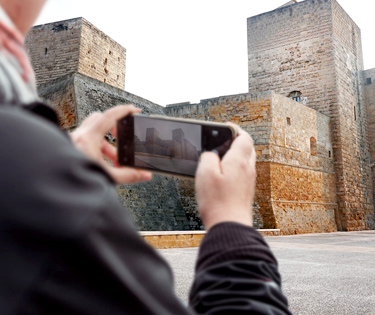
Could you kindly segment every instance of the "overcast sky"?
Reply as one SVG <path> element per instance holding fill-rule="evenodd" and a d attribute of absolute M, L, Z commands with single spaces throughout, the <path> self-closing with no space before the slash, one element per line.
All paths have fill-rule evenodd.
<path fill-rule="evenodd" d="M 273 10 L 288 1 L 285 0 L 124 0 L 49 0 L 36 24 L 41 24 L 79 17 L 85 18 L 127 49 L 125 90 L 161 105 L 188 101 L 195 103 L 202 99 L 247 92 L 248 87 L 247 82 L 247 36 L 246 21 L 248 17 Z M 375 68 L 375 50 L 373 12 L 374 0 L 337 0 L 357 24 L 361 28 L 365 69 Z"/>

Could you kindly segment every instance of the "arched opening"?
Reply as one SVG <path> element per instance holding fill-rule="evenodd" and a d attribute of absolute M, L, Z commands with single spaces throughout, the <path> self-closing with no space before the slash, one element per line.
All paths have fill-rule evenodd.
<path fill-rule="evenodd" d="M 293 92 L 289 93 L 288 97 L 294 100 L 295 101 L 300 102 L 302 99 L 302 93 L 299 91 L 291 91 Z"/>

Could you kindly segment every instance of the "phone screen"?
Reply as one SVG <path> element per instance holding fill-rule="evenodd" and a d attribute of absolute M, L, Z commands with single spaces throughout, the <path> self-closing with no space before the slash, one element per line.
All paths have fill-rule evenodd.
<path fill-rule="evenodd" d="M 172 174 L 194 177 L 197 167 L 200 154 L 205 151 L 215 151 L 221 158 L 230 146 L 233 137 L 231 129 L 226 126 L 210 126 L 194 122 L 175 121 L 171 119 L 161 119 L 153 117 L 141 116 L 133 115 L 135 116 L 128 116 L 119 121 L 118 126 L 118 146 L 119 160 L 120 164 L 129 166 Z"/>

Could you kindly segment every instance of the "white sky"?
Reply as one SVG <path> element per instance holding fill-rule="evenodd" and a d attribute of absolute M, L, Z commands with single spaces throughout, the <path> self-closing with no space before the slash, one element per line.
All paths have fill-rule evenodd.
<path fill-rule="evenodd" d="M 247 82 L 247 17 L 273 10 L 289 0 L 126 0 L 49 0 L 36 24 L 42 24 L 79 17 L 85 18 L 127 49 L 125 90 L 161 105 L 188 101 L 195 103 L 202 99 L 247 92 L 248 87 Z M 365 69 L 375 68 L 375 49 L 373 15 L 375 4 L 372 0 L 337 0 L 357 24 L 361 28 Z"/>

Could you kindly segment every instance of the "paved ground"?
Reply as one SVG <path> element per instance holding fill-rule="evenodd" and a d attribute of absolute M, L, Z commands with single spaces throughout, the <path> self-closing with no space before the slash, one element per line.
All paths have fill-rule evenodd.
<path fill-rule="evenodd" d="M 353 315 L 368 314 L 375 314 L 375 231 L 364 231 L 360 232 L 342 232 L 323 234 L 314 234 L 271 237 L 265 237 L 278 259 L 283 280 L 283 290 L 288 298 L 291 310 L 295 314 L 348 314 Z M 175 274 L 176 289 L 179 296 L 186 300 L 193 275 L 194 264 L 197 253 L 197 248 L 187 248 L 183 249 L 168 249 L 159 251 L 171 264 Z"/>
<path fill-rule="evenodd" d="M 197 161 L 180 159 L 174 158 L 170 158 L 160 157 L 148 155 L 136 155 L 136 159 L 140 160 L 148 165 L 152 168 L 157 170 L 181 173 L 182 170 L 186 175 L 194 175 L 196 171 L 197 167 Z M 134 164 L 137 165 L 137 163 Z"/>

